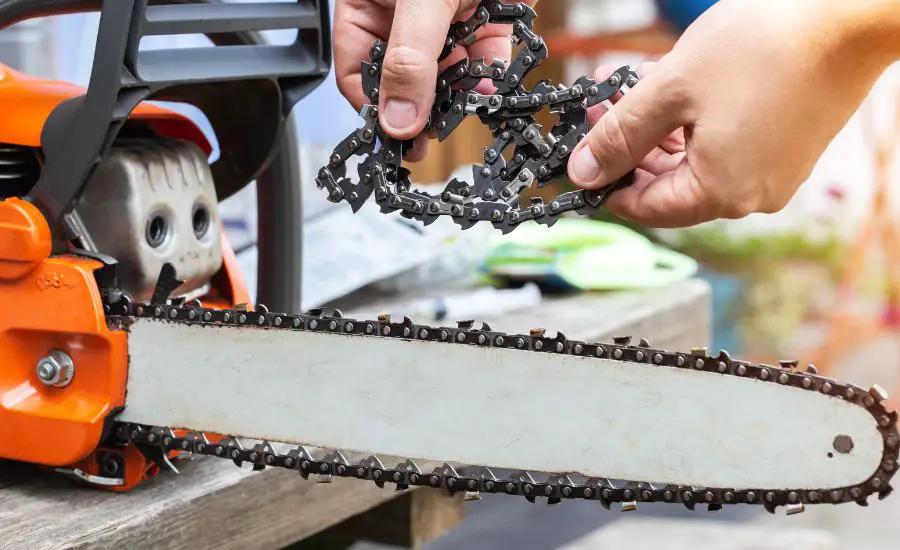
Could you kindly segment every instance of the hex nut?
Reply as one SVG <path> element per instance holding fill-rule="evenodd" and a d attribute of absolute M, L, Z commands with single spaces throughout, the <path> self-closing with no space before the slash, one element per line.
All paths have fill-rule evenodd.
<path fill-rule="evenodd" d="M 69 385 L 74 377 L 75 371 L 74 363 L 69 355 L 62 351 L 56 350 L 38 360 L 36 367 L 36 373 L 38 378 L 44 385 L 61 388 Z"/>

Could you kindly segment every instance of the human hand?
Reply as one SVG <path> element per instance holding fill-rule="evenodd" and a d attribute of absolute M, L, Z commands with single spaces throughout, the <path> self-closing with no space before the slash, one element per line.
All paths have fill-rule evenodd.
<path fill-rule="evenodd" d="M 368 58 L 370 48 L 377 39 L 387 41 L 387 48 L 382 67 L 382 82 L 379 94 L 379 119 L 382 127 L 388 135 L 401 140 L 417 138 L 406 160 L 420 161 L 427 153 L 428 139 L 422 132 L 427 122 L 433 103 L 438 72 L 468 56 L 471 60 L 483 57 L 488 65 L 495 57 L 510 61 L 512 45 L 509 40 L 511 25 L 486 25 L 476 33 L 477 40 L 469 46 L 459 45 L 444 62 L 438 63 L 451 23 L 470 18 L 478 6 L 479 0 L 337 0 L 334 19 L 334 59 L 338 88 L 357 110 L 370 101 L 363 94 L 361 83 L 361 62 Z M 487 95 L 496 91 L 489 79 L 482 82 L 474 89 Z M 533 6 L 537 0 L 525 1 Z"/>
<path fill-rule="evenodd" d="M 861 0 L 857 2 L 823 2 L 819 0 L 764 1 L 720 0 L 687 30 L 672 51 L 657 63 L 647 63 L 637 69 L 642 81 L 607 112 L 601 105 L 590 110 L 592 130 L 570 156 L 569 175 L 574 184 L 587 189 L 602 187 L 637 167 L 635 185 L 612 194 L 606 206 L 618 216 L 652 227 L 685 227 L 720 218 L 735 219 L 754 213 L 775 213 L 783 208 L 812 171 L 825 149 L 854 113 L 885 68 L 898 57 L 896 0 Z M 607 79 L 616 66 L 598 68 L 595 79 Z M 893 9 L 892 17 L 877 17 L 880 9 Z"/>

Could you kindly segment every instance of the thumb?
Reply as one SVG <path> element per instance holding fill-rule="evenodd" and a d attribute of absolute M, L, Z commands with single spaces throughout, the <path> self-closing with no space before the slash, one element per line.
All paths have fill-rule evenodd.
<path fill-rule="evenodd" d="M 424 129 L 434 100 L 435 84 L 438 72 L 438 59 L 443 48 L 450 25 L 456 15 L 457 1 L 413 0 L 397 0 L 394 18 L 381 72 L 381 89 L 379 93 L 381 125 L 387 133 L 396 139 L 412 139 Z"/>
<path fill-rule="evenodd" d="M 635 184 L 611 195 L 606 205 L 609 211 L 621 218 L 638 223 L 646 227 L 659 228 L 675 228 L 688 227 L 721 218 L 725 212 L 725 206 L 722 202 L 722 197 L 710 192 L 709 187 L 702 184 L 687 159 L 683 157 L 676 168 L 657 177 L 643 170 L 637 170 Z"/>
<path fill-rule="evenodd" d="M 601 187 L 620 178 L 636 167 L 639 163 L 673 132 L 689 122 L 688 108 L 690 101 L 685 88 L 678 86 L 661 70 L 655 70 L 620 99 L 606 114 L 601 117 L 571 155 L 568 167 L 570 179 L 579 187 L 591 189 Z"/>

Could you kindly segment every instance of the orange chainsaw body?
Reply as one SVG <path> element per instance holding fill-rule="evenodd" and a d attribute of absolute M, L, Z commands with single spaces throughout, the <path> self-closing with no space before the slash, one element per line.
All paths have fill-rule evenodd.
<path fill-rule="evenodd" d="M 24 199 L 12 197 L 0 201 L 0 357 L 0 457 L 99 476 L 104 474 L 97 454 L 116 454 L 125 470 L 124 484 L 106 487 L 113 490 L 129 490 L 159 470 L 132 446 L 105 449 L 101 447 L 113 415 L 124 406 L 128 361 L 126 333 L 108 328 L 95 272 L 105 267 L 102 262 L 79 255 L 51 255 L 51 231 L 40 209 Z M 0 126 L 0 143 L 39 148 L 44 122 L 60 102 L 85 93 L 81 87 L 29 77 L 0 65 L 0 112 L 4 113 L 4 124 Z M 189 118 L 151 104 L 139 104 L 128 120 L 148 126 L 158 136 L 192 141 L 208 154 L 211 148 L 202 131 Z M 209 293 L 201 299 L 205 307 L 229 308 L 250 300 L 239 272 L 233 250 L 222 235 L 223 265 Z M 78 367 L 78 374 L 64 390 L 41 383 L 36 376 L 36 363 L 50 349 L 65 351 Z"/>
<path fill-rule="evenodd" d="M 259 232 L 259 244 L 272 245 L 285 234 L 297 232 L 301 213 L 295 200 L 300 177 L 293 138 L 286 130 L 294 105 L 325 81 L 333 63 L 328 0 L 293 0 L 273 8 L 244 1 L 245 9 L 215 0 L 140 1 L 136 0 L 0 0 L 0 31 L 25 20 L 96 11 L 99 17 L 88 86 L 34 77 L 0 64 L 0 305 L 0 458 L 44 466 L 98 487 L 116 491 L 130 490 L 179 458 L 180 451 L 166 452 L 134 442 L 117 418 L 126 405 L 129 358 L 127 330 L 107 322 L 106 306 L 112 296 L 135 301 L 194 302 L 211 309 L 254 308 L 218 215 L 217 205 L 259 178 L 265 180 L 260 202 L 273 212 Z M 142 49 L 143 37 L 204 35 L 214 47 Z M 173 102 L 196 109 L 206 117 L 221 154 L 212 160 L 213 145 L 202 127 L 186 116 L 156 102 Z M 295 282 L 267 285 L 272 301 L 296 302 Z M 262 33 L 294 29 L 296 36 L 291 45 L 271 44 Z M 263 262 L 292 261 L 299 252 L 279 250 Z M 203 434 L 214 443 L 222 436 Z"/>
<path fill-rule="evenodd" d="M 0 64 L 0 113 L 3 113 L 3 124 L 0 128 L 0 143 L 40 147 L 44 124 L 54 109 L 63 101 L 83 95 L 86 89 L 69 83 L 38 78 L 15 70 Z M 142 103 L 131 113 L 130 120 L 145 124 L 158 134 L 189 140 L 197 144 L 208 155 L 211 151 L 211 147 L 202 130 L 189 119 L 180 114 L 149 103 Z"/>

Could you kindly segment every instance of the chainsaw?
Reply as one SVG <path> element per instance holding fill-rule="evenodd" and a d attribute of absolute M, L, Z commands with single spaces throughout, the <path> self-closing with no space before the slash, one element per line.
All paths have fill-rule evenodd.
<path fill-rule="evenodd" d="M 648 501 L 717 511 L 728 505 L 760 505 L 770 512 L 801 513 L 808 505 L 858 503 L 889 496 L 898 458 L 897 416 L 879 385 L 866 388 L 826 377 L 794 361 L 760 365 L 699 348 L 679 353 L 655 348 L 645 339 L 622 337 L 609 342 L 578 341 L 544 328 L 514 335 L 468 319 L 449 326 L 430 326 L 406 317 L 350 318 L 335 310 L 281 312 L 250 303 L 215 205 L 265 173 L 276 157 L 292 108 L 324 79 L 332 63 L 327 1 L 269 3 L 0 0 L 0 27 L 37 16 L 100 10 L 94 69 L 87 90 L 3 69 L 0 105 L 11 128 L 2 131 L 0 210 L 0 458 L 46 466 L 97 488 L 129 491 L 189 456 L 215 457 L 258 470 L 275 467 L 315 479 L 349 478 L 401 490 L 424 488 L 476 496 L 495 493 L 551 503 L 583 499 L 629 511 Z M 549 56 L 547 45 L 534 30 L 535 11 L 527 5 L 484 0 L 469 19 L 451 25 L 441 60 L 490 23 L 509 26 L 517 52 L 512 60 L 463 59 L 440 73 L 427 132 L 442 141 L 468 117 L 477 117 L 494 136 L 471 180 L 452 179 L 438 194 L 414 189 L 403 160 L 413 144 L 385 135 L 377 119 L 378 91 L 386 44 L 376 41 L 362 67 L 362 86 L 371 103 L 360 111 L 363 123 L 338 145 L 315 181 L 328 199 L 357 211 L 372 200 L 383 212 L 429 224 L 446 217 L 464 229 L 487 223 L 506 234 L 527 223 L 551 226 L 563 215 L 593 215 L 612 193 L 633 183 L 633 173 L 602 189 L 567 191 L 548 201 L 522 196 L 561 179 L 571 152 L 588 132 L 587 109 L 614 101 L 641 83 L 628 66 L 601 82 L 583 76 L 569 87 L 541 81 L 526 89 L 525 76 Z M 210 162 L 211 144 L 189 119 L 149 100 L 180 101 L 201 108 L 215 130 L 221 155 Z M 146 35 L 206 34 L 216 47 L 141 51 Z M 291 45 L 268 45 L 256 31 L 297 29 Z M 546 133 L 534 117 L 547 107 L 560 120 Z M 487 78 L 496 90 L 487 96 L 473 89 Z M 347 176 L 355 156 L 357 179 Z"/>

